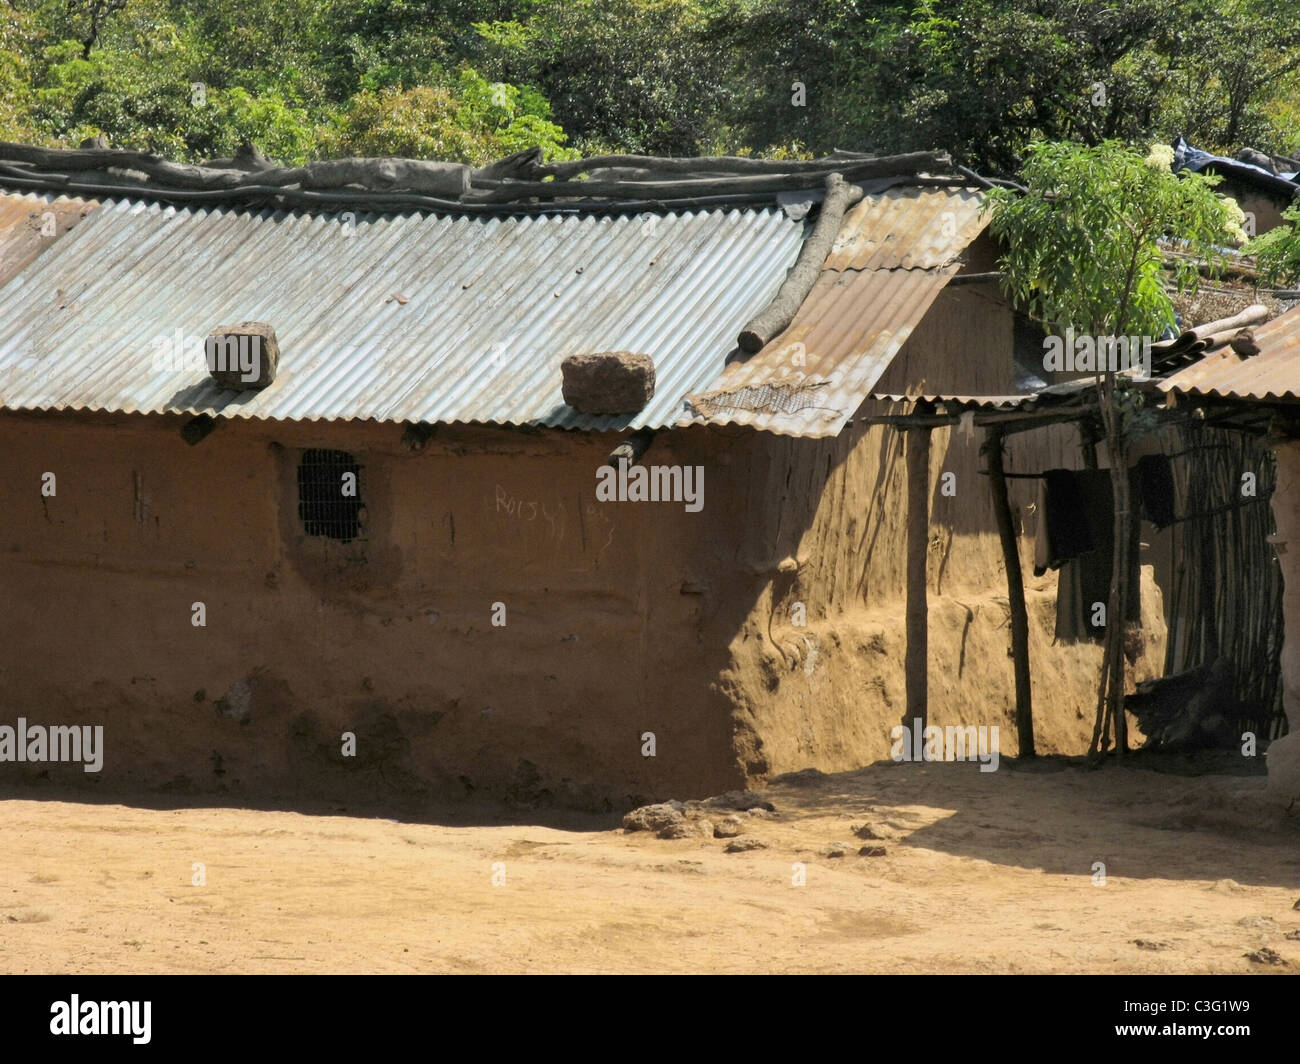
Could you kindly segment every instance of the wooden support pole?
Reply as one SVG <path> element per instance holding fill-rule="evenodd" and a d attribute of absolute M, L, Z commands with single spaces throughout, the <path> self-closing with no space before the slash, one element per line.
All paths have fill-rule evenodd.
<path fill-rule="evenodd" d="M 907 722 L 910 726 L 919 718 L 921 733 L 928 724 L 928 627 L 927 568 L 929 529 L 930 469 L 930 427 L 924 426 L 906 430 L 907 497 L 906 626 L 905 673 Z M 917 413 L 928 414 L 927 403 L 917 403 Z"/>
<path fill-rule="evenodd" d="M 613 450 L 607 460 L 607 464 L 615 469 L 619 467 L 620 462 L 625 462 L 630 466 L 638 462 L 648 449 L 655 436 L 655 430 L 644 428 L 629 436 Z"/>
<path fill-rule="evenodd" d="M 430 440 L 436 435 L 437 426 L 432 424 L 413 422 L 405 424 L 401 442 L 406 449 L 414 452 L 422 450 Z"/>
<path fill-rule="evenodd" d="M 989 479 L 1007 579 L 1016 697 L 1016 719 L 1020 757 L 1035 757 L 1031 679 L 1028 639 L 1029 634 L 1022 573 L 1016 534 L 1013 525 L 1003 461 L 1003 431 L 997 427 L 989 429 L 986 446 Z"/>
<path fill-rule="evenodd" d="M 217 428 L 218 420 L 207 414 L 199 414 L 187 422 L 181 427 L 181 434 L 186 443 L 192 446 L 197 445 Z"/>

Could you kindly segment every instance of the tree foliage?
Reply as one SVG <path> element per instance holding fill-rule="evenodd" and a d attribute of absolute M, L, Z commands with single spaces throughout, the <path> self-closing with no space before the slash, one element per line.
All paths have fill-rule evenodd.
<path fill-rule="evenodd" d="M 1091 752 L 1104 754 L 1112 740 L 1121 754 L 1126 746 L 1123 640 L 1131 587 L 1130 534 L 1136 520 L 1130 499 L 1128 449 L 1130 431 L 1144 422 L 1141 395 L 1120 385 L 1114 337 L 1157 335 L 1174 320 L 1162 280 L 1164 258 L 1159 240 L 1176 239 L 1189 256 L 1175 269 L 1180 287 L 1193 287 L 1200 281 L 1192 256 L 1212 264 L 1222 259 L 1221 247 L 1241 239 L 1239 208 L 1212 191 L 1217 178 L 1170 173 L 1170 150 L 1161 144 L 1146 158 L 1110 140 L 1095 147 L 1049 142 L 1031 144 L 1021 175 L 1029 190 L 1022 196 L 996 188 L 986 202 L 993 213 L 990 229 L 1003 243 L 1004 289 L 1017 305 L 1056 330 L 1075 329 L 1102 345 L 1103 359 L 1095 368 L 1097 415 L 1104 429 L 1113 500 L 1111 584 L 1106 609 L 1105 645 Z"/>
<path fill-rule="evenodd" d="M 1244 142 L 1282 156 L 1300 148 L 1300 27 L 1292 0 L 903 0 L 209 0 L 5 0 L 0 5 L 0 136 L 70 145 L 89 135 L 192 160 L 227 154 L 246 135 L 283 162 L 320 156 L 348 144 L 394 144 L 471 159 L 532 140 L 551 153 L 572 149 L 688 154 L 720 151 L 774 155 L 819 154 L 836 147 L 887 152 L 945 147 L 966 163 L 991 172 L 1014 172 L 1035 140 L 1146 142 L 1182 134 L 1206 149 L 1234 151 Z M 482 85 L 505 85 L 509 106 L 484 105 Z"/>
<path fill-rule="evenodd" d="M 1157 241 L 1173 238 L 1189 256 L 1174 259 L 1174 277 L 1180 289 L 1194 286 L 1200 278 L 1195 261 L 1222 262 L 1224 247 L 1241 241 L 1240 212 L 1233 203 L 1214 193 L 1219 177 L 1195 174 L 1176 176 L 1169 171 L 1167 154 L 1155 151 L 1146 157 L 1110 140 L 1094 148 L 1066 142 L 1040 142 L 1031 146 L 1021 173 L 1027 195 L 994 188 L 986 203 L 993 214 L 990 229 L 1005 249 L 1001 263 L 1006 294 L 1020 307 L 1054 329 L 1071 328 L 1094 335 L 1159 335 L 1173 323 L 1172 305 L 1163 283 L 1165 257 Z"/>

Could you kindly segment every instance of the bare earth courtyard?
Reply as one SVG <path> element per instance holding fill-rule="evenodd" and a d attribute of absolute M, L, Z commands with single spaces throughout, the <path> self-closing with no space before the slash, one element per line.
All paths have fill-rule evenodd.
<path fill-rule="evenodd" d="M 68 792 L 9 790 L 0 808 L 0 973 L 613 972 L 1296 973 L 1300 965 L 1300 816 L 1267 807 L 1260 774 L 1184 775 L 1188 762 L 1138 756 L 1127 766 L 1088 771 L 1075 762 L 1011 763 L 983 775 L 975 764 L 877 765 L 856 772 L 774 784 L 760 794 L 776 812 L 746 818 L 746 830 L 767 848 L 728 854 L 724 839 L 661 840 L 646 832 L 624 833 L 618 818 L 464 805 L 379 812 L 354 808 L 296 812 L 176 804 L 149 798 L 71 802 Z M 826 856 L 837 841 L 851 844 L 843 857 Z M 853 830 L 863 824 L 881 838 L 864 841 Z M 1105 863 L 1105 884 L 1094 883 L 1096 861 Z M 883 856 L 858 856 L 862 847 L 884 849 Z M 807 883 L 792 886 L 801 862 Z M 207 884 L 193 883 L 199 862 Z"/>

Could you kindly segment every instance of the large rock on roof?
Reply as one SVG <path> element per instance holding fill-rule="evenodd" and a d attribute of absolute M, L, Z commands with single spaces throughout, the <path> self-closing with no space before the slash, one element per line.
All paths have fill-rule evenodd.
<path fill-rule="evenodd" d="M 655 394 L 655 366 L 649 355 L 624 351 L 570 355 L 561 364 L 563 398 L 566 403 L 583 414 L 623 414 L 640 412 Z"/>

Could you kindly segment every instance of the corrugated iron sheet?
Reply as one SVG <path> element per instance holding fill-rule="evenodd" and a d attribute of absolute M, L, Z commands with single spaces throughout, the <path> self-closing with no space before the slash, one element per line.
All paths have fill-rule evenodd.
<path fill-rule="evenodd" d="M 0 288 L 41 253 L 53 246 L 54 242 L 65 234 L 99 206 L 98 201 L 46 194 L 15 194 L 0 192 Z"/>
<path fill-rule="evenodd" d="M 1260 355 L 1242 359 L 1229 348 L 1209 356 L 1157 384 L 1160 390 L 1257 401 L 1300 401 L 1300 308 L 1283 314 L 1253 330 Z"/>
<path fill-rule="evenodd" d="M 787 330 L 747 360 L 731 362 L 705 391 L 691 395 L 679 424 L 737 424 L 788 435 L 823 437 L 837 435 L 865 399 L 957 269 L 961 253 L 989 222 L 980 212 L 982 197 L 967 190 L 897 188 L 865 199 L 849 212 L 816 284 Z"/>
<path fill-rule="evenodd" d="M 952 265 L 967 246 L 989 224 L 990 216 L 981 212 L 984 197 L 970 190 L 907 188 L 890 190 L 878 196 L 867 196 L 848 212 L 824 268 L 834 270 L 930 269 Z"/>
<path fill-rule="evenodd" d="M 130 201 L 109 201 L 0 290 L 0 405 L 11 409 L 202 413 L 253 418 L 508 423 L 591 429 L 671 425 L 686 395 L 715 380 L 744 323 L 771 300 L 802 245 L 805 228 L 778 209 L 687 212 L 669 216 L 480 218 L 409 215 L 356 217 L 226 209 L 182 209 Z M 657 366 L 657 390 L 651 403 L 633 418 L 579 415 L 561 401 L 559 363 L 569 353 L 627 350 L 651 354 Z M 203 370 L 167 364 L 178 348 L 194 359 L 211 328 L 244 319 L 273 324 L 282 350 L 277 380 L 261 392 L 219 390 Z"/>
<path fill-rule="evenodd" d="M 956 406 L 967 406 L 984 410 L 1001 411 L 1011 411 L 1036 406 L 1039 398 L 1037 394 L 976 396 L 972 395 L 940 394 L 907 395 L 899 394 L 874 393 L 871 398 L 882 401 L 913 403 L 923 401 L 935 404 L 946 404 Z"/>
<path fill-rule="evenodd" d="M 688 413 L 680 423 L 737 424 L 788 435 L 823 437 L 837 435 L 872 389 L 953 274 L 953 270 L 849 270 L 842 273 L 828 269 L 823 272 L 789 328 L 747 361 L 731 363 L 705 393 L 690 396 Z"/>

